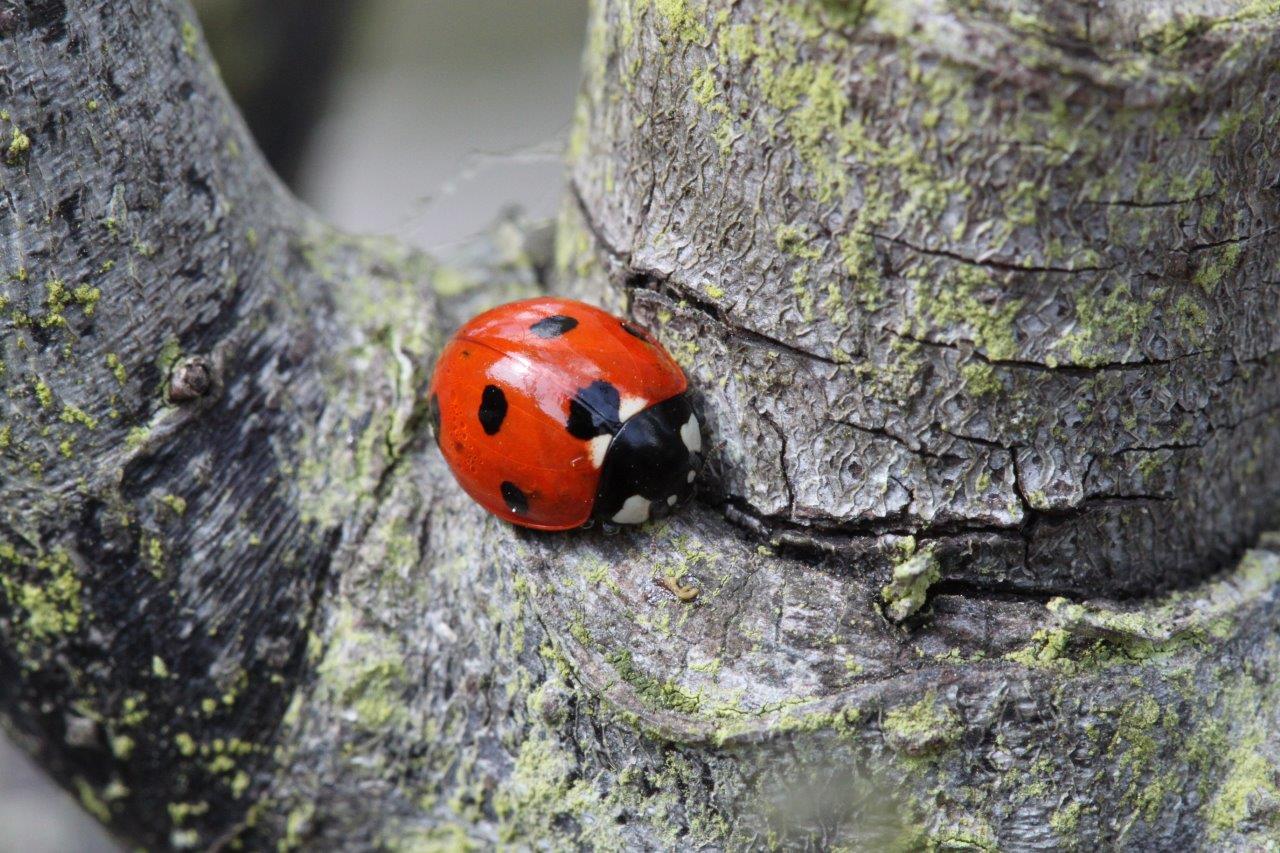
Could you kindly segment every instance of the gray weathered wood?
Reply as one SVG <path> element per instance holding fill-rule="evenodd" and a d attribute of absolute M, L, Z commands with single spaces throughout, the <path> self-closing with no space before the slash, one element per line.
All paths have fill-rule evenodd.
<path fill-rule="evenodd" d="M 413 849 L 505 843 L 553 847 L 1240 848 L 1273 840 L 1280 822 L 1277 611 L 1276 465 L 1277 119 L 1280 13 L 1263 2 L 1048 4 L 764 0 L 596 2 L 571 152 L 571 186 L 551 250 L 546 231 L 506 222 L 453 257 L 436 259 L 332 233 L 292 201 L 268 172 L 216 79 L 187 6 L 154 0 L 40 0 L 1 19 L 0 384 L 0 711 L 17 738 L 124 839 L 156 848 Z M 703 499 L 679 517 L 619 535 L 524 533 L 489 519 L 454 487 L 424 428 L 421 391 L 441 338 L 477 308 L 550 286 L 625 311 L 660 335 L 688 370 L 714 448 Z M 666 589 L 670 579 L 699 590 L 688 603 Z"/>

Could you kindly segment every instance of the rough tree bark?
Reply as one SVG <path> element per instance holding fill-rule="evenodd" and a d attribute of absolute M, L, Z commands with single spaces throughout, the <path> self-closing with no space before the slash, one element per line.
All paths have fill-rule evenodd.
<path fill-rule="evenodd" d="M 1280 829 L 1277 600 L 1278 396 L 1280 11 L 1273 2 L 1016 3 L 1011 0 L 598 0 L 570 153 L 571 185 L 550 256 L 544 232 L 507 223 L 454 258 L 433 259 L 325 230 L 273 180 L 220 87 L 186 4 L 146 0 L 33 0 L 0 19 L 0 116 L 4 123 L 0 437 L 0 704 L 15 736 L 124 839 L 153 847 L 426 849 L 508 842 L 556 847 L 1237 848 L 1274 842 Z M 660 335 L 687 368 L 715 447 L 707 487 L 691 512 L 617 537 L 525 534 L 488 518 L 455 489 L 423 428 L 420 393 L 439 340 L 474 308 L 551 286 L 627 312 Z M 655 582 L 666 577 L 700 591 L 686 603 Z"/>

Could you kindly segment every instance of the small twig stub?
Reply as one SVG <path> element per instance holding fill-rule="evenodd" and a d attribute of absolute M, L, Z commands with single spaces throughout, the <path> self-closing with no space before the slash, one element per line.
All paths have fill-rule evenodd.
<path fill-rule="evenodd" d="M 212 373 L 208 360 L 201 356 L 192 356 L 183 359 L 176 363 L 171 371 L 167 395 L 170 402 L 175 403 L 188 402 L 206 396 L 212 387 Z"/>

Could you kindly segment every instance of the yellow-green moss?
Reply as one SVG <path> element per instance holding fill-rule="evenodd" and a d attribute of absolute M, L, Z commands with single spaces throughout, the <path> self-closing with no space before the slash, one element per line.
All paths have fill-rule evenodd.
<path fill-rule="evenodd" d="M 1108 754 L 1117 767 L 1128 772 L 1128 782 L 1122 798 L 1149 822 L 1157 817 L 1167 797 L 1176 794 L 1180 781 L 1177 774 L 1161 772 L 1158 760 L 1162 744 L 1169 743 L 1178 728 L 1179 716 L 1173 708 L 1164 708 L 1151 696 L 1139 696 L 1119 709 L 1116 733 L 1108 748 Z"/>
<path fill-rule="evenodd" d="M 961 368 L 961 379 L 967 392 L 975 398 L 979 398 L 996 395 L 1002 390 L 1003 386 L 994 369 L 990 364 L 980 361 L 972 360 L 965 363 Z"/>
<path fill-rule="evenodd" d="M 931 325 L 944 329 L 969 328 L 974 343 L 987 358 L 998 361 L 1013 359 L 1018 353 L 1014 321 L 1022 306 L 1022 300 L 1009 298 L 993 299 L 988 294 L 1003 293 L 1003 288 L 998 286 L 987 269 L 973 265 L 958 265 L 945 270 L 937 280 L 936 289 L 929 298 L 921 302 L 924 317 Z"/>
<path fill-rule="evenodd" d="M 783 224 L 775 230 L 775 245 L 781 253 L 808 260 L 815 260 L 821 257 L 823 252 L 815 243 L 814 239 L 803 230 L 795 226 Z"/>
<path fill-rule="evenodd" d="M 31 149 L 31 139 L 17 127 L 12 127 L 10 140 L 5 157 L 7 163 L 12 166 L 18 165 L 26 159 Z"/>
<path fill-rule="evenodd" d="M 0 591 L 17 613 L 22 632 L 20 646 L 29 652 L 31 642 L 45 643 L 78 630 L 83 622 L 84 610 L 81 598 L 82 586 L 68 552 L 60 548 L 31 557 L 22 556 L 10 543 L 0 542 Z"/>
<path fill-rule="evenodd" d="M 117 735 L 112 737 L 110 743 L 112 752 L 116 757 L 122 761 L 127 761 L 131 756 L 136 744 L 133 738 L 127 735 Z"/>
<path fill-rule="evenodd" d="M 186 802 L 168 803 L 167 809 L 171 822 L 176 825 L 181 825 L 192 817 L 196 817 L 206 814 L 210 808 L 206 800 L 198 802 Z"/>
<path fill-rule="evenodd" d="M 390 853 L 468 853 L 482 849 L 480 844 L 470 839 L 465 828 L 458 824 L 450 824 L 397 830 L 389 837 L 383 839 L 382 844 Z"/>
<path fill-rule="evenodd" d="M 344 610 L 339 614 L 327 652 L 318 669 L 323 685 L 337 703 L 352 710 L 360 726 L 371 731 L 379 731 L 403 723 L 405 713 L 403 693 L 407 686 L 402 652 L 387 638 L 377 633 L 359 629 L 355 613 Z"/>
<path fill-rule="evenodd" d="M 1195 272 L 1193 280 L 1206 294 L 1212 294 L 1224 278 L 1236 270 L 1242 258 L 1244 243 L 1236 242 L 1212 249 L 1207 251 L 1208 259 Z"/>
<path fill-rule="evenodd" d="M 199 42 L 199 31 L 195 25 L 190 21 L 184 20 L 181 27 L 182 48 L 184 53 L 191 57 L 195 56 L 196 48 Z"/>
<path fill-rule="evenodd" d="M 112 815 L 109 806 L 87 781 L 80 777 L 76 777 L 73 781 L 81 804 L 87 811 L 104 824 L 110 823 Z"/>
<path fill-rule="evenodd" d="M 285 836 L 277 842 L 277 851 L 289 851 L 298 849 L 302 846 L 304 839 L 304 834 L 310 826 L 315 814 L 315 803 L 311 801 L 306 801 L 292 808 L 286 818 Z"/>
<path fill-rule="evenodd" d="M 696 103 L 704 107 L 710 105 L 715 99 L 717 95 L 717 86 L 714 72 L 711 67 L 698 67 L 691 73 L 691 93 Z"/>
<path fill-rule="evenodd" d="M 599 798 L 595 788 L 577 775 L 578 765 L 573 754 L 556 743 L 550 734 L 538 733 L 524 741 L 520 746 L 511 775 L 494 795 L 494 809 L 500 821 L 500 841 L 511 844 L 522 838 L 550 836 L 557 816 L 589 813 Z"/>
<path fill-rule="evenodd" d="M 143 426 L 137 426 L 130 429 L 126 435 L 125 440 L 126 447 L 130 449 L 137 449 L 145 445 L 150 435 L 150 428 Z"/>
<path fill-rule="evenodd" d="M 164 343 L 161 348 L 156 360 L 157 365 L 163 373 L 167 373 L 182 357 L 182 353 L 180 342 L 175 338 L 169 338 Z"/>
<path fill-rule="evenodd" d="M 925 603 L 928 590 L 941 576 L 939 562 L 931 549 L 924 549 L 893 566 L 891 583 L 882 588 L 881 595 L 886 614 L 892 621 L 900 622 L 917 612 Z"/>
<path fill-rule="evenodd" d="M 187 501 L 181 496 L 170 494 L 166 494 L 160 498 L 160 502 L 178 516 L 182 516 L 186 513 L 187 507 Z"/>
<path fill-rule="evenodd" d="M 230 787 L 233 797 L 238 799 L 242 798 L 247 791 L 251 784 L 251 778 L 247 772 L 240 770 L 235 773 L 230 782 Z"/>
<path fill-rule="evenodd" d="M 670 682 L 659 681 L 641 670 L 636 666 L 630 651 L 623 650 L 607 654 L 606 659 L 615 669 L 621 679 L 633 687 L 642 699 L 657 707 L 688 713 L 693 713 L 699 710 L 701 702 L 699 697 Z"/>
<path fill-rule="evenodd" d="M 934 694 L 930 693 L 914 704 L 892 708 L 884 712 L 882 720 L 882 729 L 886 738 L 893 747 L 912 757 L 933 755 L 951 747 L 958 741 L 963 729 L 962 723 L 953 710 L 940 702 Z"/>
<path fill-rule="evenodd" d="M 701 20 L 701 13 L 693 10 L 687 0 L 654 0 L 654 5 L 661 17 L 668 31 L 684 41 L 701 43 L 707 39 L 707 31 Z"/>
<path fill-rule="evenodd" d="M 1243 826 L 1247 820 L 1256 818 L 1259 811 L 1270 816 L 1266 823 L 1273 828 L 1280 828 L 1280 820 L 1275 819 L 1276 809 L 1280 804 L 1280 790 L 1276 783 L 1278 767 L 1260 752 L 1263 742 L 1262 733 L 1255 728 L 1247 737 L 1230 749 L 1225 758 L 1226 773 L 1204 813 L 1213 837 L 1220 837 Z"/>
<path fill-rule="evenodd" d="M 86 317 L 91 317 L 101 296 L 101 289 L 84 284 L 71 289 L 60 279 L 53 279 L 46 283 L 45 308 L 45 314 L 39 318 L 40 324 L 46 328 L 60 327 L 64 328 L 68 325 L 65 312 L 68 307 L 74 304 L 79 306 Z"/>
<path fill-rule="evenodd" d="M 198 748 L 194 739 L 189 733 L 181 732 L 174 736 L 174 743 L 182 756 L 189 757 L 196 755 Z"/>
<path fill-rule="evenodd" d="M 1005 659 L 1030 666 L 1051 664 L 1063 659 L 1070 639 L 1069 633 L 1062 629 L 1042 629 L 1035 632 L 1029 642 L 1020 649 L 1005 655 Z"/>
<path fill-rule="evenodd" d="M 140 538 L 139 555 L 147 566 L 152 575 L 159 579 L 165 576 L 166 569 L 164 543 L 158 535 L 144 535 Z"/>
<path fill-rule="evenodd" d="M 74 405 L 65 404 L 59 420 L 70 425 L 79 425 L 91 430 L 96 429 L 98 425 L 97 420 Z"/>
<path fill-rule="evenodd" d="M 997 853 L 1000 849 L 994 828 L 980 815 L 964 815 L 952 825 L 946 826 L 937 831 L 929 833 L 927 850 L 931 851 L 987 851 Z"/>
<path fill-rule="evenodd" d="M 1129 282 L 1117 283 L 1102 300 L 1091 294 L 1080 294 L 1075 301 L 1078 329 L 1060 339 L 1056 348 L 1067 352 L 1073 364 L 1092 366 L 1113 358 L 1102 348 L 1121 343 L 1129 350 L 1136 349 L 1154 312 L 1156 303 L 1164 294 L 1160 291 L 1145 295 L 1134 295 Z"/>
<path fill-rule="evenodd" d="M 145 695 L 140 693 L 127 696 L 122 700 L 119 713 L 117 717 L 119 724 L 123 727 L 135 727 L 140 725 L 148 719 L 150 713 L 144 706 Z"/>
<path fill-rule="evenodd" d="M 76 287 L 72 292 L 73 299 L 82 309 L 85 316 L 89 317 L 93 316 L 97 304 L 101 297 L 101 289 L 83 284 Z"/>
<path fill-rule="evenodd" d="M 871 312 L 878 310 L 885 302 L 885 295 L 873 239 L 868 235 L 854 232 L 842 235 L 837 239 L 842 264 L 846 272 L 852 280 L 854 296 L 866 311 Z"/>
<path fill-rule="evenodd" d="M 33 387 L 36 398 L 41 408 L 46 409 L 50 408 L 53 403 L 53 393 L 50 387 L 41 380 L 36 380 Z"/>
<path fill-rule="evenodd" d="M 114 353 L 108 353 L 105 360 L 108 368 L 112 373 L 119 385 L 123 386 L 126 382 L 127 376 L 125 368 L 119 357 Z"/>

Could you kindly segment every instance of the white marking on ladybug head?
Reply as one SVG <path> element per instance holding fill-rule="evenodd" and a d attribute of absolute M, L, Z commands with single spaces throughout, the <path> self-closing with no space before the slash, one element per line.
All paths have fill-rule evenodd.
<path fill-rule="evenodd" d="M 675 506 L 678 500 L 677 496 L 673 494 L 673 495 L 668 496 L 667 501 L 668 506 Z"/>
<path fill-rule="evenodd" d="M 696 471 L 690 470 L 687 475 L 687 483 L 693 483 L 696 478 Z"/>
<path fill-rule="evenodd" d="M 626 499 L 621 509 L 612 517 L 612 521 L 618 524 L 639 524 L 648 520 L 650 511 L 650 501 L 639 495 L 634 495 Z"/>
<path fill-rule="evenodd" d="M 598 469 L 602 466 L 604 460 L 613 437 L 612 435 L 605 434 L 593 438 L 589 440 L 588 444 L 590 456 L 593 466 Z"/>
<path fill-rule="evenodd" d="M 702 446 L 701 434 L 698 421 L 695 415 L 691 414 L 690 419 L 680 428 L 680 434 L 683 442 L 691 454 L 701 452 Z"/>
<path fill-rule="evenodd" d="M 641 397 L 631 396 L 623 396 L 620 401 L 618 410 L 619 414 L 619 421 L 624 423 L 634 415 L 649 407 L 649 403 Z"/>

